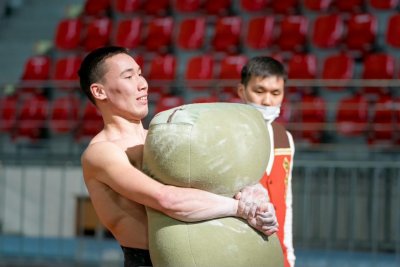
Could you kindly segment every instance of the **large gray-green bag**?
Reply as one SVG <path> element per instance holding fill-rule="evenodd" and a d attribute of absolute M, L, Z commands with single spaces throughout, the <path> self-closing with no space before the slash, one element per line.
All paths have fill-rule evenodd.
<path fill-rule="evenodd" d="M 185 187 L 192 187 L 231 197 L 243 187 L 257 183 L 263 175 L 269 158 L 270 144 L 264 121 L 260 113 L 249 105 L 225 103 L 215 103 L 211 104 L 196 104 L 186 105 L 159 113 L 151 121 L 144 149 L 143 167 L 145 172 L 154 178 L 166 184 Z M 283 255 L 277 235 L 266 237 L 249 226 L 244 220 L 232 217 L 193 223 L 186 223 L 171 218 L 157 211 L 147 208 L 149 228 L 149 243 L 151 258 L 154 266 L 165 267 L 239 267 L 258 266 L 275 267 L 283 266 Z"/>

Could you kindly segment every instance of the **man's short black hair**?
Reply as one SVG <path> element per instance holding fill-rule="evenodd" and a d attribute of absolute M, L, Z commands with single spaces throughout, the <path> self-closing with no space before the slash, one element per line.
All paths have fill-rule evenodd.
<path fill-rule="evenodd" d="M 95 104 L 94 98 L 90 90 L 91 84 L 101 81 L 106 71 L 103 64 L 106 59 L 115 55 L 120 54 L 129 54 L 129 50 L 125 48 L 121 47 L 113 46 L 109 46 L 105 47 L 102 47 L 94 50 L 87 55 L 82 62 L 78 73 L 80 80 L 80 86 L 91 102 Z"/>
<path fill-rule="evenodd" d="M 246 86 L 252 76 L 261 77 L 265 78 L 268 77 L 276 76 L 285 80 L 286 80 L 286 73 L 283 64 L 271 57 L 265 56 L 258 56 L 250 59 L 248 63 L 242 68 L 241 75 L 241 83 Z"/>

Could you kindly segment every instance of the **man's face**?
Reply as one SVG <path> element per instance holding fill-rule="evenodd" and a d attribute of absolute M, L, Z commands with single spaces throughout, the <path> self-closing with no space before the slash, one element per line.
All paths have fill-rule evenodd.
<path fill-rule="evenodd" d="M 104 86 L 107 99 L 115 111 L 126 117 L 128 119 L 141 120 L 148 114 L 148 102 L 147 98 L 148 92 L 148 86 L 147 82 L 141 73 L 141 70 L 139 66 L 132 57 L 126 54 L 118 54 L 105 60 L 105 69 L 106 71 L 102 83 Z"/>
<path fill-rule="evenodd" d="M 241 99 L 246 103 L 252 103 L 265 106 L 276 106 L 281 105 L 284 95 L 284 79 L 276 76 L 267 77 L 265 78 L 258 76 L 252 76 L 247 85 L 239 84 L 238 89 L 238 94 Z"/>

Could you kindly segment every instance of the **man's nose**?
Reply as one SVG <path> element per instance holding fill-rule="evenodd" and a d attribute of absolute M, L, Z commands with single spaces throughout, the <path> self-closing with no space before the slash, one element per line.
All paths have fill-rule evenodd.
<path fill-rule="evenodd" d="M 145 80 L 142 76 L 138 85 L 139 91 L 147 90 L 148 89 L 148 85 L 146 80 Z"/>
<path fill-rule="evenodd" d="M 270 94 L 266 94 L 263 99 L 262 104 L 266 106 L 271 106 L 273 105 L 272 100 L 272 98 Z"/>

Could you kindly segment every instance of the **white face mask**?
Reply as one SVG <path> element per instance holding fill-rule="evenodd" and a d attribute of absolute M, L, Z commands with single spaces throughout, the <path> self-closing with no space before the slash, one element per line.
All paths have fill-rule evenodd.
<path fill-rule="evenodd" d="M 259 111 L 262 113 L 263 117 L 266 122 L 271 121 L 275 119 L 279 116 L 280 112 L 280 105 L 276 106 L 265 106 L 252 103 L 247 103 L 250 105 L 254 107 Z"/>

